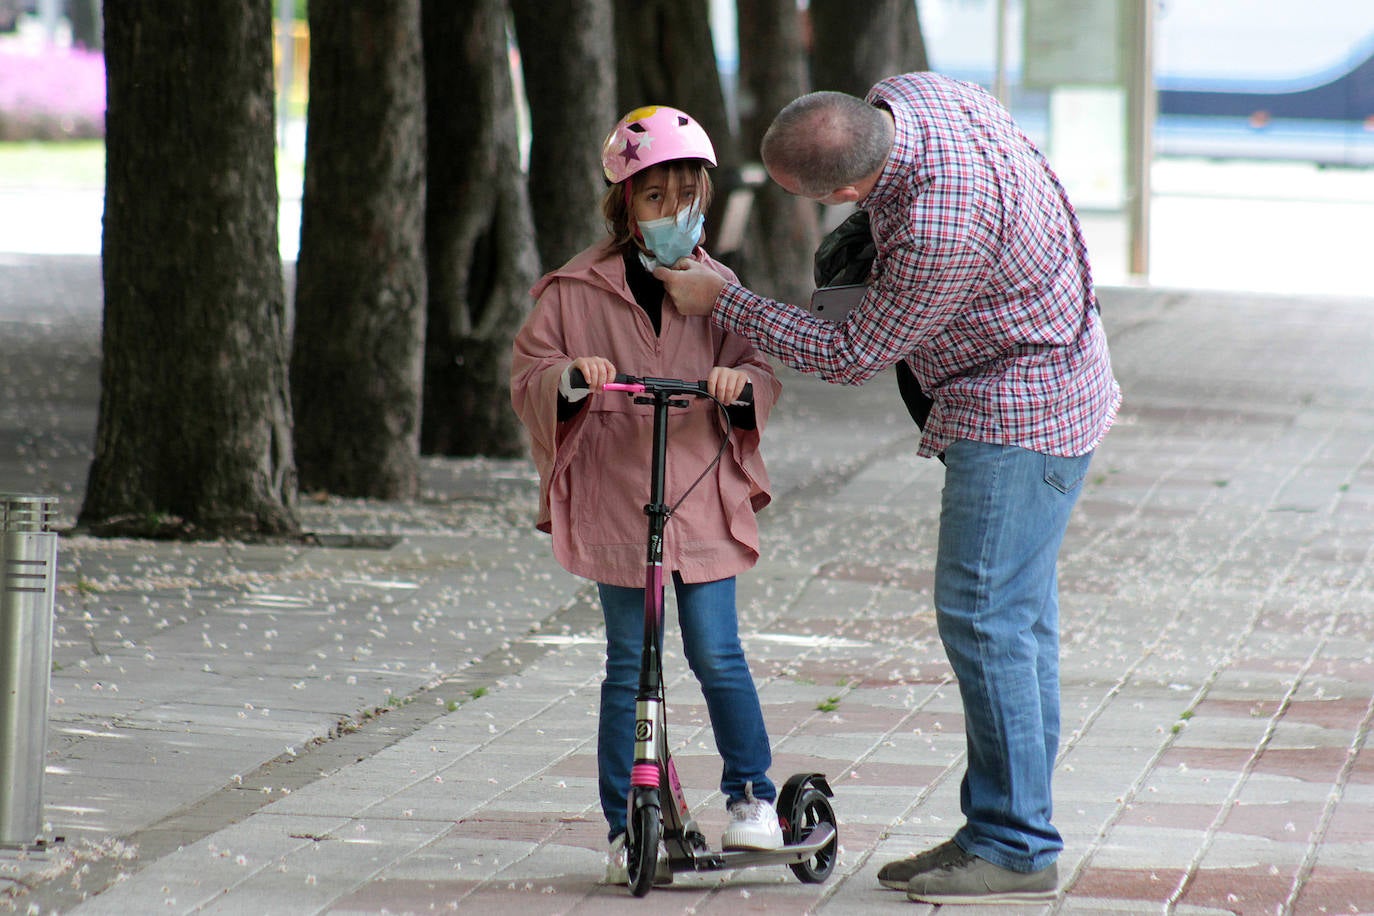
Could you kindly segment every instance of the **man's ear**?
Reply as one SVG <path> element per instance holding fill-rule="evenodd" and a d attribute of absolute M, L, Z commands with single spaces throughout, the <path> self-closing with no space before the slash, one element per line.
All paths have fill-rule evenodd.
<path fill-rule="evenodd" d="M 837 189 L 831 196 L 837 203 L 852 203 L 861 200 L 862 196 L 858 190 L 852 185 L 847 185 Z"/>

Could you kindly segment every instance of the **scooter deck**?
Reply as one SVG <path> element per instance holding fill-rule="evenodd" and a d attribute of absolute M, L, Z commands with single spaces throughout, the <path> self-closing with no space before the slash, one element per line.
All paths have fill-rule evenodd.
<path fill-rule="evenodd" d="M 707 871 L 722 870 L 768 864 L 788 865 L 801 863 L 809 860 L 835 839 L 837 830 L 833 824 L 823 823 L 815 826 L 804 842 L 780 847 L 774 850 L 700 850 L 689 856 L 677 854 L 674 848 L 678 844 L 671 841 L 665 844 L 669 851 L 668 861 L 673 872 Z"/>

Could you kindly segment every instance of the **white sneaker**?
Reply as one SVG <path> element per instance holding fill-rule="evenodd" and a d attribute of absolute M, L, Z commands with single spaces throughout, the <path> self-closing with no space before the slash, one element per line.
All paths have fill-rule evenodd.
<path fill-rule="evenodd" d="M 783 834 L 772 802 L 756 799 L 753 795 L 751 782 L 745 786 L 745 799 L 730 804 L 728 809 L 731 821 L 724 833 L 721 844 L 723 849 L 772 850 L 780 848 L 783 844 Z"/>
<path fill-rule="evenodd" d="M 625 886 L 629 884 L 626 844 L 626 835 L 622 833 L 611 841 L 608 849 L 606 871 L 601 884 Z M 663 847 L 660 843 L 654 879 L 654 885 L 665 885 L 673 883 L 673 874 Z"/>

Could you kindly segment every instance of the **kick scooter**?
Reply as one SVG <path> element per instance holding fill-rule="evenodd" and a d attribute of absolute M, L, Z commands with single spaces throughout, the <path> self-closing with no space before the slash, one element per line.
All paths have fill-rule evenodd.
<path fill-rule="evenodd" d="M 636 704 L 635 751 L 629 790 L 626 847 L 629 889 L 635 897 L 645 896 L 653 886 L 661 841 L 673 872 L 710 871 L 768 864 L 787 864 L 803 883 L 823 883 L 833 871 L 838 845 L 837 822 L 829 799 L 834 795 L 823 773 L 797 773 L 782 786 L 776 805 L 785 845 L 775 850 L 713 850 L 691 816 L 668 745 L 660 644 L 664 616 L 663 531 L 675 507 L 665 504 L 668 409 L 687 407 L 689 397 L 710 397 L 706 382 L 619 375 L 603 389 L 633 394 L 636 403 L 653 407 L 653 430 L 649 503 L 645 507 L 648 523 L 643 647 Z M 724 421 L 723 440 L 716 463 L 728 446 L 729 420 L 725 405 L 716 402 Z M 586 388 L 585 382 L 576 371 L 570 380 L 573 387 Z M 752 386 L 747 386 L 741 400 L 752 400 Z"/>

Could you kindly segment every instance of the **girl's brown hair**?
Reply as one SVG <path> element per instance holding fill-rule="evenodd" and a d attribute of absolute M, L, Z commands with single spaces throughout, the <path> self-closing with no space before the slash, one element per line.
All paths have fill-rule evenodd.
<path fill-rule="evenodd" d="M 713 194 L 713 187 L 706 162 L 698 159 L 681 159 L 658 164 L 608 187 L 602 199 L 602 213 L 612 238 L 611 244 L 617 250 L 622 252 L 642 246 L 633 231 L 630 207 L 630 200 L 634 192 L 634 182 L 655 167 L 666 170 L 668 181 L 680 187 L 684 184 L 695 183 L 697 190 L 695 205 L 704 215 L 709 210 Z"/>

